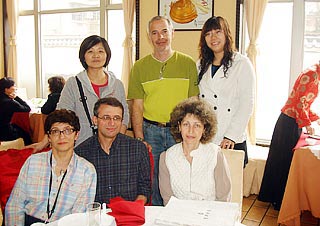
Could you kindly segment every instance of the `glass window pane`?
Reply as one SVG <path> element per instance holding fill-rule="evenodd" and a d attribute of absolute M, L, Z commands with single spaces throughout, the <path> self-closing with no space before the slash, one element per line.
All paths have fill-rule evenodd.
<path fill-rule="evenodd" d="M 23 0 L 19 1 L 19 9 L 20 11 L 27 10 L 33 10 L 34 2 L 33 0 Z"/>
<path fill-rule="evenodd" d="M 304 60 L 303 64 L 304 68 L 306 68 L 318 62 L 319 62 L 320 56 L 320 2 L 306 2 L 305 5 L 305 17 L 304 50 Z"/>
<path fill-rule="evenodd" d="M 40 9 L 43 10 L 65 9 L 80 8 L 97 7 L 100 5 L 100 1 L 98 0 L 41 0 L 40 3 Z"/>
<path fill-rule="evenodd" d="M 110 0 L 110 4 L 122 4 L 122 0 Z"/>
<path fill-rule="evenodd" d="M 48 78 L 59 75 L 65 77 L 65 79 L 75 75 L 84 69 L 79 61 L 78 54 L 80 45 L 84 38 L 90 35 L 96 34 L 100 35 L 99 18 L 99 12 L 84 12 L 80 13 L 73 13 L 41 15 L 42 25 L 41 27 L 42 31 L 41 35 L 42 69 L 42 76 L 46 85 Z M 46 92 L 44 96 L 48 95 Z"/>
<path fill-rule="evenodd" d="M 123 14 L 123 10 L 109 10 L 108 13 L 108 42 L 111 49 L 112 56 L 109 64 L 108 69 L 109 70 L 113 72 L 117 78 L 121 79 L 122 68 L 123 56 L 123 46 L 122 46 L 125 36 L 124 26 L 120 26 L 124 24 Z M 117 21 L 117 23 L 114 22 Z M 116 32 L 113 31 L 118 31 Z"/>
<path fill-rule="evenodd" d="M 34 27 L 34 23 L 33 16 L 20 16 L 19 21 L 17 33 L 17 55 L 18 79 L 19 77 L 18 83 L 19 87 L 27 88 L 27 94 L 28 98 L 32 98 L 37 96 L 36 93 L 36 71 L 35 66 L 36 68 L 35 57 L 35 46 Z"/>
<path fill-rule="evenodd" d="M 259 41 L 258 45 L 260 52 L 257 58 L 257 96 L 256 129 L 256 135 L 257 139 L 266 139 L 271 140 L 271 138 L 275 124 L 282 108 L 288 96 L 290 69 L 291 39 L 291 31 L 293 3 L 268 3 L 266 9 L 262 25 L 259 36 Z"/>

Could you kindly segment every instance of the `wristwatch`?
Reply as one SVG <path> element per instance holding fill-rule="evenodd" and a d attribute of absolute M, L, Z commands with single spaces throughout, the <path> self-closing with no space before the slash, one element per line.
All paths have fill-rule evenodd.
<path fill-rule="evenodd" d="M 143 138 L 139 137 L 135 138 L 135 139 L 140 141 L 143 142 L 145 140 Z"/>

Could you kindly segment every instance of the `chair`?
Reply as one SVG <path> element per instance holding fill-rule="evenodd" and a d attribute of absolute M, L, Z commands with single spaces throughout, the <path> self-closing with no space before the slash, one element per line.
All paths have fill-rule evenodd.
<path fill-rule="evenodd" d="M 18 139 L 10 141 L 1 141 L 0 144 L 0 151 L 3 151 L 9 149 L 21 149 L 25 146 L 24 142 L 22 138 L 18 138 Z"/>
<path fill-rule="evenodd" d="M 244 153 L 243 151 L 227 149 L 222 149 L 222 151 L 224 155 L 225 156 L 229 166 L 231 176 L 232 190 L 232 197 L 231 202 L 234 202 L 239 203 L 240 207 L 240 212 L 242 209 L 243 189 L 243 171 L 244 157 Z"/>

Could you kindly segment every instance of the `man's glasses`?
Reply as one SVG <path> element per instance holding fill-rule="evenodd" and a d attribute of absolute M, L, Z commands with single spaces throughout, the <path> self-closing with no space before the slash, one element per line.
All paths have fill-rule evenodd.
<path fill-rule="evenodd" d="M 73 134 L 71 133 L 75 132 L 75 129 L 71 128 L 67 128 L 63 130 L 51 129 L 51 131 L 50 129 L 48 133 L 53 136 L 58 136 L 62 134 L 67 135 L 67 136 Z"/>
<path fill-rule="evenodd" d="M 122 117 L 118 116 L 114 116 L 112 117 L 108 115 L 104 115 L 100 117 L 99 116 L 95 116 L 98 118 L 106 122 L 110 122 L 112 121 L 116 122 L 120 122 L 122 121 Z"/>

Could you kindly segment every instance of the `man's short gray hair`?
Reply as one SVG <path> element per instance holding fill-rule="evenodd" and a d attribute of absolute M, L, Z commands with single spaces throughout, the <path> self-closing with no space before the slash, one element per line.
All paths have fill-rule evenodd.
<path fill-rule="evenodd" d="M 169 28 L 172 32 L 173 28 L 173 26 L 171 21 L 166 17 L 158 15 L 159 16 L 155 16 L 149 21 L 147 29 L 147 32 L 149 35 L 150 29 L 151 24 L 155 21 L 162 20 L 166 20 L 169 26 Z"/>

